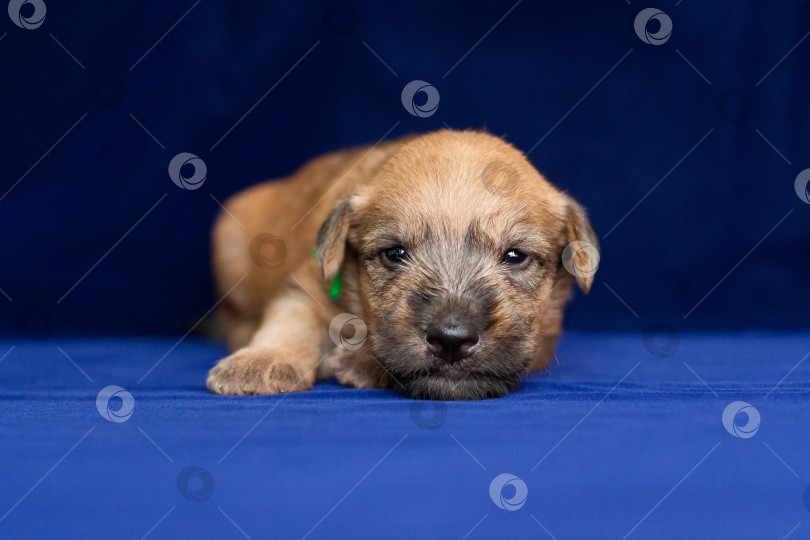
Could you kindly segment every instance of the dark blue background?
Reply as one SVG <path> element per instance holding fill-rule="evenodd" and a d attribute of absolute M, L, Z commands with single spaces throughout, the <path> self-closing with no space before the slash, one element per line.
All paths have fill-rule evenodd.
<path fill-rule="evenodd" d="M 804 41 L 757 86 L 758 81 L 810 30 L 808 2 L 657 2 L 673 18 L 673 36 L 664 46 L 647 45 L 636 36 L 632 21 L 643 6 L 635 2 L 545 2 L 524 0 L 445 77 L 446 73 L 514 3 L 510 2 L 353 2 L 336 18 L 325 2 L 201 2 L 133 68 L 129 69 L 195 3 L 191 2 L 49 2 L 44 26 L 29 32 L 0 16 L 0 58 L 3 80 L 0 90 L 0 196 L 22 179 L 0 202 L 0 286 L 14 302 L 0 296 L 0 332 L 35 337 L 50 333 L 182 332 L 213 306 L 207 235 L 219 201 L 261 179 L 288 174 L 313 155 L 342 146 L 376 141 L 398 122 L 390 137 L 451 127 L 488 129 L 527 151 L 545 136 L 529 155 L 539 170 L 586 205 L 603 240 L 603 261 L 591 295 L 572 304 L 566 324 L 577 327 L 639 329 L 655 320 L 684 328 L 801 328 L 810 318 L 809 260 L 810 208 L 794 194 L 794 177 L 810 165 L 810 40 Z M 178 152 L 194 152 L 208 164 L 208 179 L 199 191 L 182 191 L 167 176 L 168 161 Z M 438 112 L 430 118 L 411 117 L 400 104 L 401 88 L 415 78 L 433 83 L 442 95 Z M 168 194 L 60 304 L 56 303 L 164 194 Z M 794 210 L 686 320 L 682 319 L 789 211 Z M 711 130 L 706 139 L 605 239 L 605 234 Z M 314 44 L 319 43 L 215 148 L 211 148 Z M 733 104 L 723 98 L 729 88 L 750 102 L 750 114 L 732 115 Z M 114 80 L 123 93 L 98 97 L 96 85 Z M 396 77 L 367 48 L 364 41 L 397 73 Z M 41 157 L 82 117 L 74 129 L 40 161 Z M 161 144 L 151 139 L 130 115 L 143 124 Z M 611 288 L 630 306 L 638 318 L 613 295 Z M 554 130 L 548 131 L 592 90 Z"/>

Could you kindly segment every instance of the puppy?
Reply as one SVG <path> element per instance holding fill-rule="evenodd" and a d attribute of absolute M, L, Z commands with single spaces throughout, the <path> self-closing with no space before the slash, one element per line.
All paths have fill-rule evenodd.
<path fill-rule="evenodd" d="M 308 390 L 316 380 L 335 377 L 343 384 L 364 388 L 393 387 L 411 398 L 453 400 L 489 398 L 506 395 L 528 371 L 543 369 L 550 360 L 560 333 L 564 307 L 574 279 L 586 294 L 599 260 L 598 241 L 582 207 L 543 178 L 520 152 L 499 138 L 481 132 L 444 130 L 380 144 L 335 152 L 314 159 L 288 178 L 266 182 L 241 192 L 227 202 L 213 229 L 213 265 L 220 301 L 220 313 L 232 352 L 210 371 L 206 386 L 218 394 L 267 394 Z"/>

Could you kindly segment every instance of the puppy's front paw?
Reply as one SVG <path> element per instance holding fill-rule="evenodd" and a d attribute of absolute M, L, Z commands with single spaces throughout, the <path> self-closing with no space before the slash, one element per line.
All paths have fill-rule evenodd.
<path fill-rule="evenodd" d="M 312 388 L 315 375 L 311 373 L 301 373 L 291 364 L 278 358 L 278 353 L 272 349 L 259 347 L 245 347 L 221 360 L 209 373 L 207 380 L 207 388 L 216 394 L 239 395 L 249 395 L 300 392 Z"/>
<path fill-rule="evenodd" d="M 361 389 L 384 388 L 389 386 L 389 379 L 387 375 L 375 361 L 364 353 L 356 351 L 347 351 L 340 347 L 335 347 L 331 354 L 322 361 L 322 373 L 326 376 L 334 376 L 341 384 Z"/>

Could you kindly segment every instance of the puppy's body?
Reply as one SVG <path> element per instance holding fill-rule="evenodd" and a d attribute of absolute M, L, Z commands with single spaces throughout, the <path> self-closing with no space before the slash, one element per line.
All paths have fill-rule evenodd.
<path fill-rule="evenodd" d="M 306 390 L 319 378 L 337 377 L 340 382 L 360 387 L 394 387 L 412 397 L 440 399 L 474 399 L 504 395 L 527 371 L 545 368 L 555 348 L 572 279 L 561 263 L 562 250 L 571 242 L 598 243 L 581 207 L 542 178 L 520 152 L 496 137 L 476 132 L 442 131 L 378 145 L 335 152 L 315 159 L 289 178 L 260 184 L 233 197 L 215 225 L 213 239 L 215 276 L 219 294 L 225 297 L 220 312 L 233 353 L 211 370 L 207 384 L 213 392 L 228 394 L 260 394 Z M 357 316 L 369 333 L 362 346 L 348 346 L 329 333 L 330 323 L 343 312 Z M 341 282 L 339 297 L 331 298 L 329 292 L 337 275 Z M 586 292 L 593 274 L 576 278 Z M 589 263 L 575 258 L 574 265 Z"/>

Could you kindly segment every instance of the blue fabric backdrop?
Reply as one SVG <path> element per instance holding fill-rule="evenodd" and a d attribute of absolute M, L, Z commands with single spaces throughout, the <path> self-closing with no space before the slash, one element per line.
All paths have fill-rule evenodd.
<path fill-rule="evenodd" d="M 605 249 L 593 294 L 572 306 L 567 322 L 572 327 L 640 329 L 649 321 L 665 321 L 683 328 L 804 327 L 810 318 L 809 268 L 810 210 L 794 193 L 794 178 L 810 164 L 810 43 L 804 40 L 810 9 L 808 2 L 664 2 L 659 5 L 674 22 L 670 39 L 660 47 L 645 43 L 634 33 L 634 19 L 643 6 L 624 2 L 522 2 L 492 29 L 515 4 L 499 2 L 439 2 L 379 3 L 357 2 L 47 2 L 47 18 L 41 27 L 27 32 L 6 19 L 0 25 L 0 62 L 4 76 L 0 91 L 0 230 L 0 286 L 15 302 L 0 301 L 0 331 L 7 333 L 179 332 L 206 312 L 214 301 L 208 267 L 208 232 L 220 200 L 261 179 L 288 174 L 310 157 L 338 147 L 442 128 L 485 128 L 526 150 L 540 171 L 580 200 L 589 210 Z M 186 192 L 172 184 L 166 168 L 179 152 L 193 152 L 205 161 L 209 173 L 201 189 Z M 433 84 L 441 94 L 438 111 L 427 119 L 410 115 L 401 104 L 400 90 L 415 78 Z M 754 250 L 684 322 L 682 317 L 756 246 Z M 610 288 L 638 313 L 639 320 L 610 292 Z"/>
<path fill-rule="evenodd" d="M 211 358 L 223 353 L 222 347 L 190 339 L 181 343 L 144 379 L 144 374 L 175 345 L 176 339 L 81 340 L 20 344 L 0 363 L 0 472 L 0 537 L 141 538 L 242 538 L 239 529 L 251 538 L 378 538 L 542 538 L 588 538 L 782 538 L 797 527 L 790 538 L 810 538 L 810 465 L 807 460 L 810 438 L 807 429 L 810 363 L 791 370 L 810 349 L 808 335 L 692 335 L 682 340 L 675 356 L 665 358 L 644 353 L 634 334 L 576 334 L 565 336 L 549 373 L 535 374 L 511 397 L 481 402 L 429 402 L 408 400 L 388 390 L 353 390 L 324 382 L 308 393 L 250 398 L 206 394 L 200 384 Z M 134 408 L 124 423 L 107 422 L 96 409 L 96 393 L 107 384 L 118 384 L 133 394 Z M 732 401 L 751 402 L 762 418 L 752 438 L 733 437 L 723 426 L 722 414 Z M 488 493 L 493 480 L 504 472 L 518 477 L 528 489 L 523 506 L 511 512 L 497 507 Z M 515 498 L 516 486 L 502 490 L 507 499 Z M 84 377 L 55 345 L 82 367 Z M 1 352 L 15 343 L 0 341 Z"/>

